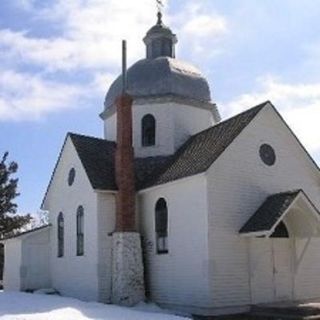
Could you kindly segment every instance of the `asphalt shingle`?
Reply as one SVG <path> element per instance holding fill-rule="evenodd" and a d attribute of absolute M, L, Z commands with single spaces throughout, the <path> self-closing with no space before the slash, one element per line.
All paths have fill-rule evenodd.
<path fill-rule="evenodd" d="M 275 224 L 276 224 L 283 214 L 289 207 L 296 198 L 301 191 L 300 189 L 296 191 L 290 191 L 282 193 L 275 194 L 268 197 L 264 202 L 239 231 L 241 233 L 261 232 L 266 231 L 270 231 Z"/>

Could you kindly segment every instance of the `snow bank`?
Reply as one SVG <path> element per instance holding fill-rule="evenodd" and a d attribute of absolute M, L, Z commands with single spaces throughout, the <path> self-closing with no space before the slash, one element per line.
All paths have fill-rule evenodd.
<path fill-rule="evenodd" d="M 97 320 L 95 319 L 104 320 L 180 320 L 187 319 L 181 317 L 164 313 L 164 311 L 154 305 L 141 304 L 134 308 L 125 308 L 117 306 L 97 303 L 89 303 L 80 301 L 75 299 L 57 296 L 37 295 L 25 293 L 0 292 L 0 319 L 3 320 L 75 320 Z"/>

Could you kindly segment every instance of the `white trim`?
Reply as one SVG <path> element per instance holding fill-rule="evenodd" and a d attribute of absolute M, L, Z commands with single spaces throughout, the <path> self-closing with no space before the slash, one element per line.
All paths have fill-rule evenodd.
<path fill-rule="evenodd" d="M 249 232 L 244 233 L 240 233 L 238 234 L 242 237 L 247 237 L 245 238 L 252 237 L 267 236 L 268 230 L 263 230 L 265 231 Z"/>

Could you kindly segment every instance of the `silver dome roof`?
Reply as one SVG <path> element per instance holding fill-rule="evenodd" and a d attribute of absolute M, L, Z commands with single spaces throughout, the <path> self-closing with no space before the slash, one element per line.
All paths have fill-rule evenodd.
<path fill-rule="evenodd" d="M 210 89 L 207 81 L 197 68 L 189 64 L 167 56 L 162 56 L 154 59 L 144 59 L 137 62 L 130 67 L 127 72 L 127 92 L 134 98 L 171 95 L 203 102 L 211 102 Z M 120 75 L 111 85 L 107 93 L 105 100 L 105 110 L 109 109 L 113 105 L 115 100 L 122 92 L 122 79 Z"/>

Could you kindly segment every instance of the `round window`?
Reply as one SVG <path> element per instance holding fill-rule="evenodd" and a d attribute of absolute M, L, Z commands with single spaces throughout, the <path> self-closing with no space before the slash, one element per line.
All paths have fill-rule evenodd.
<path fill-rule="evenodd" d="M 276 157 L 274 149 L 269 145 L 268 144 L 265 144 L 261 145 L 259 152 L 261 160 L 267 165 L 270 166 L 274 165 L 276 160 Z"/>
<path fill-rule="evenodd" d="M 75 178 L 76 172 L 74 168 L 71 168 L 68 175 L 68 184 L 70 187 L 73 183 Z"/>

